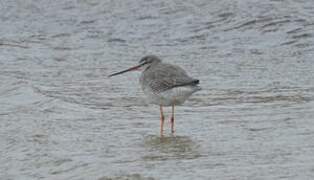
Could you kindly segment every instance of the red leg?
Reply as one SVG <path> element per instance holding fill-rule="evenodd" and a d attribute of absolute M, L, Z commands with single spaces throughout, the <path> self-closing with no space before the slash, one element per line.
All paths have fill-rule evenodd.
<path fill-rule="evenodd" d="M 174 103 L 172 106 L 172 113 L 170 121 L 171 123 L 171 132 L 174 133 Z"/>
<path fill-rule="evenodd" d="M 163 131 L 164 121 L 164 117 L 162 105 L 160 105 L 160 135 L 163 136 Z"/>

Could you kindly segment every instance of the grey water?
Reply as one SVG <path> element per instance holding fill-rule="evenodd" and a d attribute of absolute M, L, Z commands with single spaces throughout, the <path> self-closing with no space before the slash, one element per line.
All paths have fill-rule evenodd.
<path fill-rule="evenodd" d="M 70 180 L 93 179 L 103 180 L 138 179 L 215 179 L 220 180 L 243 179 L 314 179 L 314 3 L 310 0 L 198 0 L 171 1 L 133 0 L 69 0 L 63 1 L 15 0 L 0 0 L 0 180 L 65 179 Z M 200 80 L 202 91 L 197 92 L 182 106 L 176 107 L 176 133 L 171 135 L 168 121 L 171 109 L 165 108 L 167 121 L 164 138 L 159 137 L 159 107 L 147 103 L 138 83 L 139 72 L 108 78 L 109 74 L 136 64 L 146 54 L 156 54 L 166 62 L 176 64 L 186 69 L 189 75 Z"/>

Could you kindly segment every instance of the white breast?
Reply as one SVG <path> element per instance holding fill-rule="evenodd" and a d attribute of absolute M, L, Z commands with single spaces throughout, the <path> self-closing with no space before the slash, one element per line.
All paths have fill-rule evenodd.
<path fill-rule="evenodd" d="M 148 88 L 143 89 L 145 95 L 146 95 L 149 102 L 158 105 L 167 106 L 171 106 L 172 104 L 176 105 L 180 105 L 184 103 L 186 99 L 190 97 L 193 93 L 201 89 L 199 86 L 179 86 L 181 87 L 176 87 L 156 94 Z"/>

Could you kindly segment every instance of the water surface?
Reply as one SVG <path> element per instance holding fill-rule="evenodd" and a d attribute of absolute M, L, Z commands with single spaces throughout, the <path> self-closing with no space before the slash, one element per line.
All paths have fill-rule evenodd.
<path fill-rule="evenodd" d="M 35 0 L 9 1 L 0 2 L 0 107 L 0 179 L 116 179 L 288 179 L 312 179 L 314 175 L 314 64 L 314 5 L 311 1 L 251 0 L 176 1 L 122 0 L 108 1 L 95 0 L 39 1 Z M 141 57 L 148 54 L 156 54 L 166 62 L 182 66 L 192 76 L 199 79 L 203 90 L 196 93 L 182 106 L 176 108 L 176 133 L 172 135 L 167 121 L 165 138 L 159 138 L 159 110 L 157 106 L 147 104 L 138 83 L 139 73 L 133 73 L 108 79 L 107 75 L 137 63 Z M 166 109 L 167 120 L 171 109 Z"/>

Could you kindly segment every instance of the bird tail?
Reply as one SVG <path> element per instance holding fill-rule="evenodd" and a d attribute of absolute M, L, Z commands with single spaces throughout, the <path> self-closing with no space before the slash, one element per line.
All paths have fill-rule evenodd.
<path fill-rule="evenodd" d="M 192 84 L 195 85 L 199 84 L 199 80 L 197 79 L 196 79 L 192 81 Z"/>
<path fill-rule="evenodd" d="M 198 91 L 202 89 L 198 84 L 199 84 L 199 80 L 197 79 L 196 79 L 192 81 L 192 84 L 196 92 L 197 91 Z"/>

